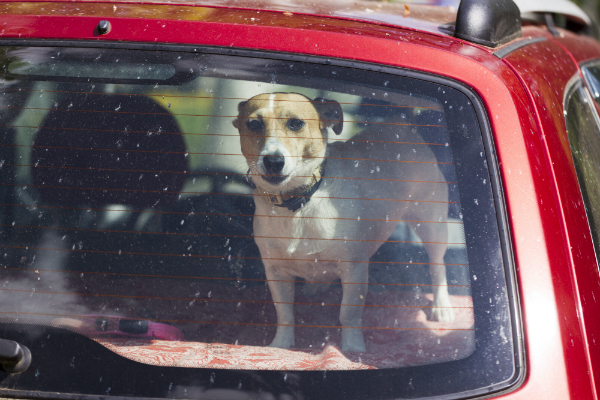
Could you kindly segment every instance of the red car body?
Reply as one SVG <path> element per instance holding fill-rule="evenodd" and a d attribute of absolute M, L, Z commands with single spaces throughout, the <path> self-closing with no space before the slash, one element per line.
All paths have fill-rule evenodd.
<path fill-rule="evenodd" d="M 0 39 L 92 40 L 102 42 L 134 42 L 202 45 L 321 56 L 403 68 L 443 76 L 462 83 L 473 89 L 484 103 L 492 130 L 501 175 L 505 205 L 508 214 L 514 259 L 517 270 L 518 292 L 524 339 L 525 378 L 521 385 L 497 397 L 515 399 L 598 399 L 600 389 L 600 278 L 587 218 L 568 141 L 563 111 L 563 95 L 568 81 L 580 72 L 580 63 L 600 58 L 600 45 L 596 40 L 564 30 L 555 38 L 544 25 L 523 26 L 523 37 L 547 39 L 518 49 L 501 59 L 493 53 L 498 50 L 457 39 L 436 27 L 455 18 L 455 9 L 407 5 L 405 27 L 368 19 L 376 19 L 382 3 L 371 3 L 374 11 L 353 17 L 344 16 L 325 6 L 303 6 L 279 8 L 260 3 L 210 5 L 187 2 L 175 5 L 143 2 L 5 2 L 0 3 Z M 100 19 L 111 22 L 111 31 L 102 36 L 95 30 Z"/>

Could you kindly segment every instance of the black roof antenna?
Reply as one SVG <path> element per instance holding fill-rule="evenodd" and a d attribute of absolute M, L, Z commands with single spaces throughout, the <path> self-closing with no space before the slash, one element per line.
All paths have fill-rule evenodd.
<path fill-rule="evenodd" d="M 521 27 L 521 15 L 518 6 L 511 0 L 462 0 L 458 9 L 457 18 L 454 33 L 455 37 L 490 47 L 496 47 L 522 36 Z"/>

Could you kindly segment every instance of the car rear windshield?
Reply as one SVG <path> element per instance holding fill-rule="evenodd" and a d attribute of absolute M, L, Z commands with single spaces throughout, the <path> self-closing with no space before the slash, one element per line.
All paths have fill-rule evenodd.
<path fill-rule="evenodd" d="M 0 333 L 31 348 L 34 363 L 26 373 L 3 380 L 0 387 L 36 395 L 46 392 L 104 395 L 186 398 L 213 390 L 291 395 L 295 398 L 419 398 L 431 396 L 461 397 L 503 389 L 518 379 L 520 371 L 509 262 L 504 246 L 491 149 L 475 97 L 453 83 L 425 75 L 338 61 L 198 48 L 162 51 L 62 47 L 3 47 L 0 116 L 0 269 Z"/>

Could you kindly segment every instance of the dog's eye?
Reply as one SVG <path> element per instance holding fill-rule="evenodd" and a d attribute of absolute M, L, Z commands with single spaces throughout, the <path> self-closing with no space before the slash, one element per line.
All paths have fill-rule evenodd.
<path fill-rule="evenodd" d="M 254 120 L 248 120 L 246 124 L 248 128 L 252 131 L 258 131 L 262 129 L 263 127 L 263 122 L 257 119 L 252 119 Z"/>
<path fill-rule="evenodd" d="M 298 119 L 290 119 L 287 124 L 287 127 L 292 130 L 296 131 L 301 129 L 305 124 L 306 123 L 302 120 Z"/>

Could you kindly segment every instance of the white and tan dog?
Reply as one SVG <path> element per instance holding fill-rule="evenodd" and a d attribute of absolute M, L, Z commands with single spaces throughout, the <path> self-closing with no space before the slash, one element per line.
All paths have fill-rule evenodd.
<path fill-rule="evenodd" d="M 302 95 L 293 93 L 269 93 L 256 96 L 238 105 L 239 115 L 233 125 L 239 130 L 242 150 L 249 167 L 248 177 L 254 185 L 255 214 L 254 221 L 254 234 L 265 268 L 269 286 L 276 309 L 278 324 L 275 337 L 270 346 L 288 348 L 295 345 L 293 304 L 296 276 L 311 282 L 331 282 L 339 278 L 343 288 L 340 317 L 343 351 L 366 351 L 361 328 L 362 312 L 368 288 L 368 260 L 390 236 L 399 220 L 406 220 L 421 239 L 429 257 L 434 296 L 432 319 L 446 322 L 454 320 L 447 288 L 444 258 L 447 238 L 448 189 L 435 157 L 419 135 L 404 127 L 391 123 L 374 125 L 350 141 L 328 144 L 328 132 L 342 133 L 343 113 L 338 102 L 322 99 L 311 100 Z"/>

